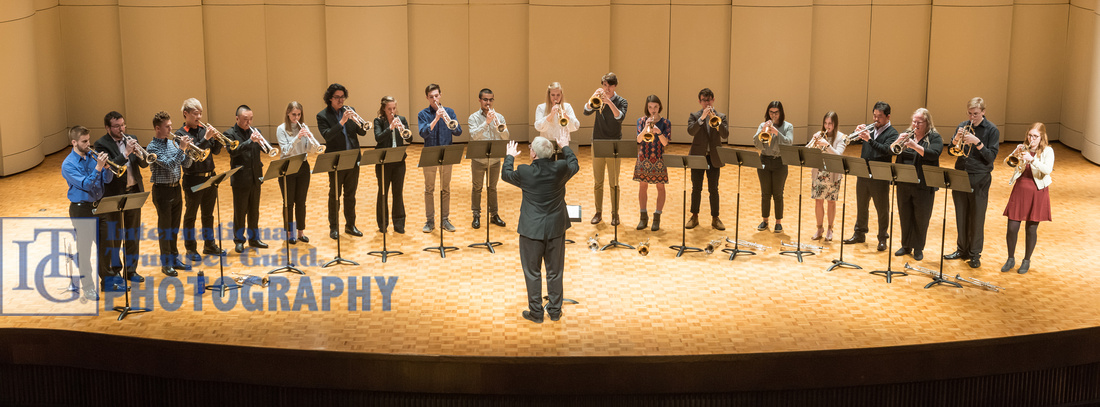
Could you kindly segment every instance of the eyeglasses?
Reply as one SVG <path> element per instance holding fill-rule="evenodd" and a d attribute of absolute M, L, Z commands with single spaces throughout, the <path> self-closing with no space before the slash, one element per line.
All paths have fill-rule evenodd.
<path fill-rule="evenodd" d="M 347 96 L 345 95 L 335 95 L 331 98 L 334 99 L 338 99 L 342 100 L 347 99 Z"/>
<path fill-rule="evenodd" d="M 768 113 L 771 114 L 778 115 L 780 112 L 777 110 L 769 110 Z"/>
<path fill-rule="evenodd" d="M 118 125 L 114 125 L 110 126 L 110 128 L 115 129 L 120 129 L 125 127 L 127 125 L 123 124 L 116 124 Z"/>

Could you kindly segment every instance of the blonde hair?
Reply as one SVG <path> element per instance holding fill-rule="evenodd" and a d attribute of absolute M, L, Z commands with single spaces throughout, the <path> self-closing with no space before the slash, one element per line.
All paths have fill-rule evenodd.
<path fill-rule="evenodd" d="M 984 101 L 981 97 L 974 97 L 968 102 L 967 109 L 978 108 L 983 111 L 987 110 L 986 109 L 986 105 Z"/>
<path fill-rule="evenodd" d="M 927 123 L 928 127 L 928 133 L 936 132 L 938 133 L 936 129 L 931 115 L 929 111 L 925 108 L 918 108 L 913 114 L 918 114 L 922 116 L 923 120 Z"/>
<path fill-rule="evenodd" d="M 546 100 L 546 108 L 548 113 L 553 106 L 551 99 L 550 92 L 555 89 L 560 90 L 562 96 L 561 103 L 564 107 L 565 99 L 564 92 L 560 83 L 558 82 L 553 82 L 547 87 Z"/>
<path fill-rule="evenodd" d="M 284 122 L 285 130 L 289 133 L 293 129 L 292 125 L 299 125 L 296 123 L 292 123 L 290 120 L 289 114 L 296 109 L 303 112 L 304 116 L 304 108 L 298 101 L 292 101 L 288 103 L 284 116 Z"/>
<path fill-rule="evenodd" d="M 191 98 L 184 100 L 181 109 L 182 112 L 187 113 L 197 110 L 202 110 L 203 108 L 200 101 L 195 98 Z"/>

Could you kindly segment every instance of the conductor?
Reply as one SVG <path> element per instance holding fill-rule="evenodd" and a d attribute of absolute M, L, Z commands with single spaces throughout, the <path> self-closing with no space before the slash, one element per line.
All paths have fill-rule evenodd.
<path fill-rule="evenodd" d="M 564 236 L 566 230 L 571 226 L 565 204 L 566 184 L 580 169 L 577 158 L 568 146 L 569 140 L 568 133 L 556 140 L 562 149 L 564 160 L 553 160 L 554 148 L 550 140 L 540 136 L 535 138 L 531 144 L 534 160 L 530 165 L 521 165 L 513 171 L 514 160 L 520 153 L 515 141 L 509 141 L 502 169 L 502 180 L 520 188 L 523 193 L 518 229 L 520 258 L 526 283 L 529 309 L 522 312 L 522 317 L 536 323 L 543 323 L 542 286 L 541 266 L 545 260 L 546 279 L 549 302 L 546 310 L 552 321 L 560 320 L 563 296 Z"/>

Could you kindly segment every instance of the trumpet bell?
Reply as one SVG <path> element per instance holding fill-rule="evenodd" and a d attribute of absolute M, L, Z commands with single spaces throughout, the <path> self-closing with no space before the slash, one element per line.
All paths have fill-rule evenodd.
<path fill-rule="evenodd" d="M 717 129 L 721 124 L 722 123 L 722 119 L 718 116 L 716 115 L 712 115 L 708 120 L 710 127 L 715 128 Z"/>
<path fill-rule="evenodd" d="M 771 138 L 771 134 L 765 131 L 761 131 L 757 136 L 760 140 L 761 142 L 766 144 L 770 142 Z"/>
<path fill-rule="evenodd" d="M 566 117 L 562 116 L 559 120 L 559 122 L 560 126 L 564 127 L 568 126 L 569 122 L 569 121 Z"/>
<path fill-rule="evenodd" d="M 447 124 L 448 129 L 453 130 L 457 129 L 459 125 L 459 123 L 455 120 L 448 120 L 446 126 Z"/>
<path fill-rule="evenodd" d="M 589 101 L 590 106 L 595 110 L 599 110 L 602 108 L 603 104 L 602 100 L 598 97 L 592 97 Z"/>
<path fill-rule="evenodd" d="M 119 178 L 126 174 L 127 166 L 118 164 L 111 161 L 107 159 L 106 163 L 110 171 L 114 174 L 116 178 Z"/>
<path fill-rule="evenodd" d="M 1005 163 L 1009 166 L 1015 168 L 1019 165 L 1021 159 L 1015 156 L 1010 156 L 1006 158 Z"/>
<path fill-rule="evenodd" d="M 640 255 L 645 256 L 649 254 L 649 240 L 647 239 L 646 241 L 639 244 L 637 250 Z"/>
<path fill-rule="evenodd" d="M 892 152 L 894 155 L 898 155 L 902 152 L 904 147 L 902 145 L 898 144 L 892 144 L 890 147 Z"/>
<path fill-rule="evenodd" d="M 402 129 L 400 132 L 401 137 L 406 141 L 411 139 L 412 135 L 411 130 L 407 129 Z"/>
<path fill-rule="evenodd" d="M 145 157 L 145 159 L 146 163 L 151 165 L 151 164 L 155 163 L 158 157 L 157 154 L 153 153 L 148 153 Z"/>
<path fill-rule="evenodd" d="M 496 128 L 497 128 L 497 131 L 502 133 L 506 131 L 507 129 L 506 125 L 502 123 L 503 124 L 498 124 Z"/>
<path fill-rule="evenodd" d="M 653 141 L 655 137 L 653 133 L 649 132 L 642 134 L 643 140 L 643 141 L 648 143 Z"/>

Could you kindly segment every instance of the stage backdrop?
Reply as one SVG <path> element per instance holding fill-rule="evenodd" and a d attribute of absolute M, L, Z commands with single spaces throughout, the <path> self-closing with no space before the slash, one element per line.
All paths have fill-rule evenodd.
<path fill-rule="evenodd" d="M 487 86 L 495 91 L 497 110 L 507 118 L 514 139 L 527 140 L 534 136 L 534 111 L 552 80 L 562 82 L 567 99 L 578 111 L 606 71 L 619 75 L 619 93 L 630 101 L 623 132 L 630 135 L 648 94 L 658 95 L 674 125 L 672 142 L 688 142 L 686 116 L 698 108 L 697 93 L 703 86 L 715 90 L 718 110 L 730 113 L 732 144 L 748 144 L 769 100 L 782 100 L 800 143 L 819 126 L 825 111 L 837 110 L 844 131 L 870 120 L 872 103 L 883 99 L 892 105 L 895 126 L 906 126 L 914 108 L 928 107 L 943 134 L 965 118 L 965 102 L 977 95 L 988 101 L 987 115 L 1010 141 L 1021 141 L 1030 122 L 1047 122 L 1051 136 L 1100 163 L 1100 77 L 1096 1 L 1009 0 L 528 0 L 4 0 L 0 12 L 0 95 L 0 176 L 37 166 L 45 155 L 67 147 L 66 127 L 79 124 L 92 128 L 94 138 L 106 133 L 101 118 L 113 109 L 126 115 L 129 130 L 145 143 L 152 137 L 151 117 L 160 109 L 173 113 L 174 124 L 181 125 L 180 102 L 192 96 L 204 102 L 206 119 L 223 128 L 232 125 L 234 108 L 245 103 L 255 109 L 255 123 L 271 140 L 290 100 L 304 104 L 306 124 L 315 125 L 314 115 L 323 108 L 322 94 L 328 83 L 339 82 L 349 88 L 348 104 L 370 119 L 384 94 L 397 97 L 400 114 L 412 117 L 426 105 L 422 90 L 431 82 L 442 85 L 444 105 L 454 108 L 463 124 L 477 106 L 476 91 Z M 591 140 L 592 119 L 581 116 L 582 129 L 573 135 L 581 144 Z"/>

